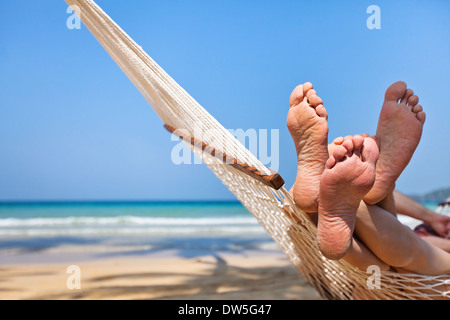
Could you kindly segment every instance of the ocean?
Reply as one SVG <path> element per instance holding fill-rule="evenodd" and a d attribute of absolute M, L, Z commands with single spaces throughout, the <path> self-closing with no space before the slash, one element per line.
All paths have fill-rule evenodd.
<path fill-rule="evenodd" d="M 26 202 L 0 203 L 0 263 L 30 262 L 49 261 L 51 255 L 64 253 L 69 257 L 85 258 L 92 255 L 136 254 L 156 254 L 169 251 L 178 255 L 191 257 L 214 253 L 218 251 L 239 252 L 264 249 L 276 250 L 276 246 L 264 230 L 245 208 L 238 202 L 207 202 Z"/>
<path fill-rule="evenodd" d="M 6 203 L 0 204 L 0 237 L 17 236 L 101 235 L 177 235 L 184 234 L 207 235 L 251 233 L 259 233 L 264 232 L 257 222 L 239 202 L 46 202 L 42 203 Z"/>
<path fill-rule="evenodd" d="M 277 250 L 276 246 L 263 228 L 239 202 L 209 202 L 20 202 L 0 203 L 0 263 L 28 262 L 32 259 L 47 261 L 51 254 L 65 252 L 70 257 L 86 255 L 141 254 L 154 254 L 171 251 L 179 255 L 191 257 L 206 254 L 214 254 L 219 251 L 242 252 L 249 250 Z M 402 222 L 412 227 L 420 222 L 408 217 L 399 217 Z M 436 203 L 424 203 L 432 210 L 436 210 Z"/>

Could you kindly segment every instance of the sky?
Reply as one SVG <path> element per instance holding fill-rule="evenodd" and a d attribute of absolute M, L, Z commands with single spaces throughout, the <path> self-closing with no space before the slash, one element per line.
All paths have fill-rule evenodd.
<path fill-rule="evenodd" d="M 427 116 L 422 139 L 410 163 L 397 182 L 397 189 L 408 194 L 420 194 L 450 186 L 450 101 L 447 96 L 450 90 L 450 1 L 260 1 L 191 1 L 97 0 L 98 4 L 164 69 L 227 129 L 279 129 L 279 171 L 289 189 L 295 179 L 297 162 L 294 146 L 286 126 L 289 96 L 296 85 L 310 80 L 323 100 L 329 114 L 330 140 L 348 134 L 375 133 L 385 90 L 393 81 L 404 80 L 419 97 Z M 233 200 L 233 196 L 205 166 L 200 164 L 175 164 L 170 158 L 176 143 L 163 128 L 163 124 L 143 97 L 85 27 L 69 30 L 67 4 L 62 0 L 37 1 L 27 0 L 18 1 L 2 0 L 0 6 L 0 201 L 99 200 Z M 380 8 L 380 29 L 368 29 L 367 20 L 372 16 L 366 10 L 372 4 Z"/>

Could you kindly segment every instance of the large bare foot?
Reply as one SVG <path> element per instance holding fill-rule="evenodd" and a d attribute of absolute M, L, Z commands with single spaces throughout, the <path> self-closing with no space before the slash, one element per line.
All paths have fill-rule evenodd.
<path fill-rule="evenodd" d="M 376 136 L 380 145 L 380 155 L 376 170 L 376 180 L 374 185 L 370 192 L 365 196 L 364 201 L 370 204 L 375 204 L 381 201 L 390 193 L 394 190 L 396 181 L 409 162 L 421 138 L 423 126 L 425 119 L 425 114 L 418 102 L 418 98 L 411 89 L 407 89 L 406 83 L 400 81 L 391 85 L 387 90 L 385 94 L 385 100 L 381 111 L 377 129 Z"/>
<path fill-rule="evenodd" d="M 375 180 L 376 164 L 379 153 L 378 145 L 373 138 L 354 135 L 351 139 L 347 139 L 333 149 L 333 153 L 326 162 L 326 166 L 320 181 L 320 200 L 318 210 L 318 222 L 317 237 L 320 249 L 323 255 L 330 259 L 339 259 L 344 257 L 351 245 L 357 210 L 362 199 L 372 187 Z"/>
<path fill-rule="evenodd" d="M 291 192 L 297 205 L 304 211 L 310 213 L 317 213 L 320 181 L 328 156 L 327 145 L 328 134 L 327 113 L 323 105 L 322 99 L 318 97 L 311 83 L 307 83 L 297 86 L 293 91 L 290 97 L 290 108 L 287 118 L 287 125 L 296 147 L 298 162 L 298 166 L 297 177 Z"/>

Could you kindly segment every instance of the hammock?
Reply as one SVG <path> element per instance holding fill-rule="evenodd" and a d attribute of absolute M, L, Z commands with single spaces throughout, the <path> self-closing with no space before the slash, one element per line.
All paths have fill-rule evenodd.
<path fill-rule="evenodd" d="M 139 90 L 162 120 L 166 129 L 180 137 L 186 144 L 214 173 L 259 222 L 287 256 L 302 276 L 326 299 L 450 299 L 450 279 L 449 275 L 427 276 L 415 274 L 402 274 L 388 271 L 381 272 L 379 280 L 380 287 L 371 289 L 370 283 L 372 274 L 360 270 L 341 260 L 337 261 L 329 260 L 321 255 L 316 240 L 316 227 L 310 220 L 307 215 L 298 208 L 285 188 L 283 179 L 276 173 L 267 168 L 227 130 L 200 105 L 158 65 L 92 0 L 65 0 L 74 9 L 78 7 L 82 21 Z"/>

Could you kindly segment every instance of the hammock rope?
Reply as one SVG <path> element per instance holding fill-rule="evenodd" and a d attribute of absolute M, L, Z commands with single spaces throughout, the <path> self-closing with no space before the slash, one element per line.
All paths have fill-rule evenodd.
<path fill-rule="evenodd" d="M 305 213 L 298 208 L 287 190 L 283 186 L 284 182 L 279 175 L 266 167 L 180 86 L 92 0 L 65 0 L 69 5 L 78 7 L 81 20 L 142 94 L 158 115 L 167 129 L 180 137 L 186 144 L 228 188 L 264 228 L 300 273 L 318 292 L 323 297 L 329 299 L 450 299 L 450 275 L 430 276 L 414 274 L 402 274 L 389 271 L 380 273 L 380 289 L 370 289 L 368 283 L 371 275 L 341 260 L 337 261 L 328 260 L 321 255 L 316 239 L 316 227 Z"/>

